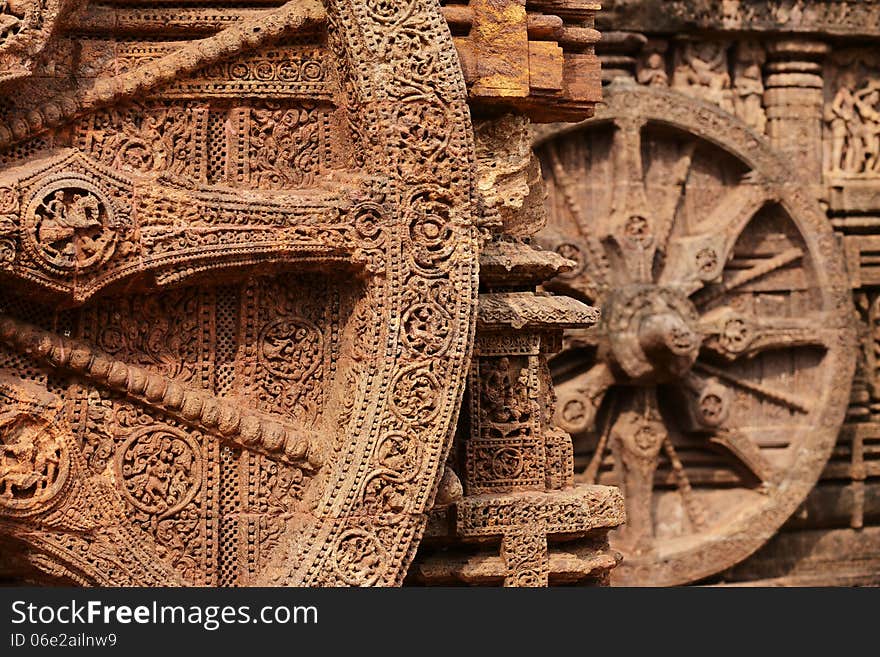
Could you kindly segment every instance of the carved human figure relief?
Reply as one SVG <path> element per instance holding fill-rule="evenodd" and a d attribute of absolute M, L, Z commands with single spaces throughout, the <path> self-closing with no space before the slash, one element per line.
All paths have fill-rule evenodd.
<path fill-rule="evenodd" d="M 877 79 L 877 58 L 854 51 L 843 51 L 836 54 L 833 63 L 828 65 L 825 111 L 825 171 L 829 176 L 858 177 L 880 177 L 880 83 Z"/>
<path fill-rule="evenodd" d="M 52 430 L 49 425 L 38 417 L 24 416 L 7 417 L 2 429 L 2 439 L 0 464 L 0 505 L 23 507 L 34 505 L 52 496 L 64 479 L 65 469 L 63 446 L 56 431 Z"/>
<path fill-rule="evenodd" d="M 650 41 L 644 47 L 637 64 L 636 78 L 639 83 L 647 86 L 660 87 L 669 87 L 669 79 L 666 67 L 666 53 L 669 45 L 663 41 Z"/>
<path fill-rule="evenodd" d="M 742 41 L 735 46 L 735 59 L 733 88 L 734 92 L 734 111 L 736 116 L 755 129 L 758 133 L 763 135 L 766 127 L 766 116 L 763 104 L 764 85 L 763 80 L 763 65 L 766 60 L 766 53 L 760 43 L 752 41 Z"/>
<path fill-rule="evenodd" d="M 733 113 L 734 108 L 731 79 L 728 67 L 728 53 L 729 43 L 705 40 L 706 41 L 687 41 L 677 44 L 675 64 L 672 86 L 676 88 L 718 105 L 726 111 Z"/>

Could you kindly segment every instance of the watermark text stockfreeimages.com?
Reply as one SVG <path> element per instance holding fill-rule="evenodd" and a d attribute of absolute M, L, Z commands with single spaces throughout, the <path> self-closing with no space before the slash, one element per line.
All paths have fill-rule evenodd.
<path fill-rule="evenodd" d="M 81 602 L 74 600 L 62 603 L 38 604 L 17 599 L 11 603 L 11 624 L 16 625 L 93 625 L 166 624 L 200 626 L 209 631 L 214 631 L 225 625 L 254 624 L 318 624 L 318 608 L 313 605 L 266 605 L 255 609 L 248 605 L 176 605 L 160 604 L 156 601 L 140 605 L 108 604 L 97 599 Z"/>

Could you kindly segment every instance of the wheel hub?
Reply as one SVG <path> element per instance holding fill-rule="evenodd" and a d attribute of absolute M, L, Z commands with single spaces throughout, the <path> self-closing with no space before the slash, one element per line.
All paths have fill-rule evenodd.
<path fill-rule="evenodd" d="M 610 294 L 605 306 L 604 325 L 611 359 L 623 372 L 627 378 L 637 382 L 661 382 L 680 378 L 688 372 L 698 356 L 702 338 L 697 327 L 699 316 L 692 302 L 683 294 L 675 289 L 647 284 L 619 288 Z"/>

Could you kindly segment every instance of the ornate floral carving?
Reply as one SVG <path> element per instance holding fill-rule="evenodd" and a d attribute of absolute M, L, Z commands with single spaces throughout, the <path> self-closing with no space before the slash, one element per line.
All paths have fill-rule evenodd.
<path fill-rule="evenodd" d="M 271 373 L 282 378 L 302 382 L 312 374 L 320 365 L 323 359 L 323 337 L 318 327 L 301 318 L 279 319 L 265 326 L 258 337 L 258 354 L 262 365 Z"/>
<path fill-rule="evenodd" d="M 440 410 L 439 403 L 441 386 L 436 376 L 427 368 L 423 366 L 415 366 L 401 372 L 394 379 L 391 386 L 390 404 L 395 414 L 406 422 L 414 424 L 425 424 L 431 421 Z"/>
<path fill-rule="evenodd" d="M 351 530 L 342 534 L 337 541 L 333 551 L 333 566 L 337 574 L 344 583 L 353 586 L 367 586 L 376 583 L 386 565 L 384 551 L 376 539 L 367 532 L 359 530 Z"/>
<path fill-rule="evenodd" d="M 99 111 L 82 123 L 80 140 L 87 151 L 92 153 L 97 160 L 118 170 L 147 173 L 156 172 L 172 176 L 199 179 L 199 138 L 205 131 L 206 111 L 194 103 L 178 105 L 156 103 L 146 104 L 136 103 Z"/>
<path fill-rule="evenodd" d="M 390 432 L 382 438 L 377 447 L 378 464 L 392 472 L 403 480 L 409 480 L 417 473 L 421 466 L 422 450 L 418 442 L 409 435 L 395 432 Z"/>
<path fill-rule="evenodd" d="M 18 195 L 15 189 L 8 187 L 0 187 L 0 214 L 17 214 L 19 209 Z"/>
<path fill-rule="evenodd" d="M 313 107 L 286 107 L 267 105 L 251 109 L 249 142 L 250 146 L 249 163 L 252 184 L 257 187 L 273 189 L 314 184 L 322 162 L 321 113 Z"/>
<path fill-rule="evenodd" d="M 70 4 L 61 0 L 1 0 L 0 5 L 0 81 L 14 80 L 31 74 L 36 66 L 38 57 L 46 46 L 50 37 L 56 30 L 59 19 Z"/>
<path fill-rule="evenodd" d="M 91 34 L 74 57 L 45 72 L 44 88 L 0 116 L 0 145 L 21 165 L 0 170 L 0 238 L 11 242 L 3 270 L 35 292 L 35 305 L 0 308 L 4 369 L 35 378 L 63 398 L 59 417 L 70 426 L 71 489 L 51 512 L 36 508 L 41 526 L 23 538 L 53 576 L 100 584 L 299 585 L 392 585 L 401 583 L 435 498 L 457 500 L 462 496 L 449 456 L 477 322 L 478 217 L 473 136 L 462 63 L 439 5 L 431 0 L 305 0 L 270 9 L 191 7 L 180 10 L 96 5 L 70 16 L 69 32 Z M 549 424 L 549 382 L 538 361 L 547 342 L 514 355 L 517 370 L 499 391 L 484 391 L 487 443 L 476 460 L 498 486 L 564 487 L 570 482 L 570 449 L 560 432 L 531 435 L 532 425 Z M 543 90 L 566 104 L 557 114 L 578 115 L 594 105 L 599 83 L 577 84 L 578 72 L 595 73 L 593 7 L 574 10 L 564 25 L 578 23 L 549 69 L 566 80 Z M 529 314 L 514 302 L 489 303 L 483 318 L 540 325 L 560 309 L 551 303 Z M 547 583 L 541 553 L 517 548 L 510 560 L 514 583 Z M 143 30 L 175 33 L 180 39 L 142 41 Z M 515 105 L 540 114 L 538 95 Z M 502 202 L 511 209 L 522 200 L 518 191 Z M 33 137 L 46 152 L 33 158 Z"/>
<path fill-rule="evenodd" d="M 410 197 L 407 215 L 410 239 L 413 246 L 413 257 L 417 266 L 430 270 L 439 267 L 452 255 L 455 245 L 453 239 L 452 211 L 448 198 L 445 193 L 437 189 L 423 189 Z"/>
<path fill-rule="evenodd" d="M 403 339 L 406 346 L 413 352 L 427 356 L 435 356 L 442 353 L 448 348 L 451 335 L 451 329 L 452 319 L 447 310 L 437 303 L 420 303 L 409 307 L 403 315 Z"/>

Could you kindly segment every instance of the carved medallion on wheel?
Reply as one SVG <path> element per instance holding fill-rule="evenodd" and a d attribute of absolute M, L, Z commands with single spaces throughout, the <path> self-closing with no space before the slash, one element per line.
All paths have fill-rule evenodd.
<path fill-rule="evenodd" d="M 537 133 L 535 145 L 548 183 L 548 224 L 541 235 L 544 244 L 578 263 L 575 268 L 547 286 L 601 306 L 604 315 L 599 329 L 569 334 L 564 352 L 552 363 L 558 391 L 557 421 L 575 436 L 576 467 L 581 481 L 621 484 L 626 495 L 628 523 L 615 539 L 626 560 L 615 573 L 615 584 L 675 585 L 707 578 L 744 559 L 764 543 L 803 501 L 828 459 L 846 410 L 855 354 L 850 301 L 841 252 L 823 213 L 788 166 L 750 128 L 714 106 L 673 92 L 617 83 L 607 89 L 605 108 L 595 118 L 581 124 L 548 126 Z"/>
<path fill-rule="evenodd" d="M 77 176 L 69 176 L 54 181 L 40 189 L 31 202 L 26 215 L 28 245 L 46 266 L 62 271 L 76 270 L 81 271 L 94 269 L 105 262 L 112 255 L 116 240 L 113 208 L 106 195 L 91 181 Z"/>
<path fill-rule="evenodd" d="M 12 411 L 0 416 L 0 513 L 7 514 L 28 511 L 45 506 L 56 497 L 67 481 L 70 467 L 67 450 L 57 428 L 48 420 L 40 416 Z"/>

